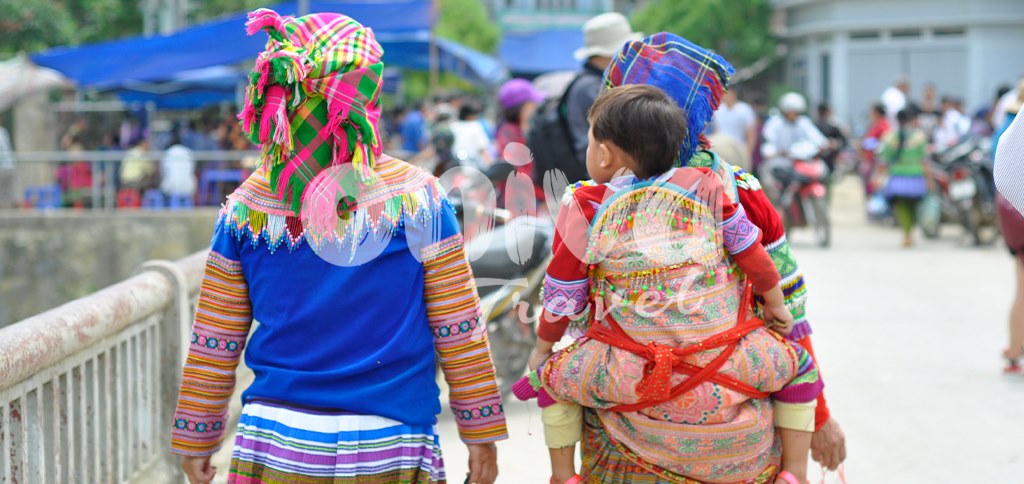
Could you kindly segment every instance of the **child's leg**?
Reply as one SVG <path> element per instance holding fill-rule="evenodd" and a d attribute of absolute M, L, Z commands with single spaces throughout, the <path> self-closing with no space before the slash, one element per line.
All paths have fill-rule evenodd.
<path fill-rule="evenodd" d="M 559 484 L 565 483 L 576 475 L 575 460 L 575 445 L 582 438 L 582 407 L 575 404 L 559 402 L 541 409 L 541 416 L 544 426 L 545 442 L 548 448 L 552 469 L 552 482 Z"/>
<path fill-rule="evenodd" d="M 783 428 L 778 428 L 782 443 L 783 450 L 782 461 L 782 469 L 796 477 L 799 482 L 807 482 L 807 457 L 809 453 L 813 433 L 809 431 L 801 431 Z M 776 483 L 787 483 L 783 480 L 776 480 Z"/>
<path fill-rule="evenodd" d="M 1022 353 L 1024 345 L 1024 255 L 1019 255 L 1015 257 L 1016 278 L 1016 295 L 1011 309 L 1009 335 L 1010 341 L 1008 352 L 1010 357 L 1016 357 Z"/>
<path fill-rule="evenodd" d="M 775 425 L 781 437 L 783 452 L 782 469 L 794 475 L 800 482 L 807 482 L 807 461 L 814 429 L 816 400 L 823 387 L 814 362 L 807 351 L 797 344 L 790 342 L 789 344 L 795 354 L 798 368 L 795 378 L 779 391 L 773 394 L 775 405 Z"/>

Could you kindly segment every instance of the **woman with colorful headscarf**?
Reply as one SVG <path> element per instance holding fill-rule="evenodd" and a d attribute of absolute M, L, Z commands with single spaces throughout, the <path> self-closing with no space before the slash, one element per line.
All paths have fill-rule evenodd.
<path fill-rule="evenodd" d="M 191 482 L 209 482 L 216 472 L 208 463 L 225 433 L 227 405 L 234 390 L 235 369 L 243 351 L 256 380 L 243 393 L 243 407 L 235 439 L 229 482 L 444 482 L 445 476 L 436 426 L 440 405 L 434 365 L 439 363 L 450 386 L 450 404 L 470 456 L 470 482 L 491 483 L 497 475 L 495 441 L 506 438 L 505 421 L 484 327 L 480 324 L 479 301 L 453 211 L 435 177 L 382 153 L 378 124 L 383 52 L 370 29 L 341 14 L 316 14 L 293 19 L 262 8 L 249 15 L 248 33 L 264 31 L 271 37 L 256 62 L 240 119 L 245 132 L 262 146 L 261 167 L 229 197 L 216 225 L 198 304 L 172 432 L 172 451 L 184 456 L 183 466 Z"/>
<path fill-rule="evenodd" d="M 678 156 L 684 166 L 711 168 L 725 185 L 729 198 L 743 206 L 748 217 L 762 232 L 762 241 L 781 275 L 786 305 L 792 313 L 795 327 L 788 337 L 813 353 L 810 337 L 811 329 L 805 314 L 806 292 L 802 275 L 792 254 L 779 216 L 761 189 L 756 178 L 737 167 L 731 166 L 715 154 L 703 134 L 720 102 L 734 68 L 720 56 L 674 34 L 659 33 L 640 40 L 627 43 L 605 71 L 605 84 L 610 87 L 632 84 L 647 84 L 660 88 L 672 97 L 686 113 L 688 130 Z M 604 412 L 588 411 L 585 416 L 583 455 L 583 469 L 586 474 L 617 482 L 635 479 L 652 479 L 652 463 L 639 461 L 634 452 L 625 452 L 610 443 L 614 440 L 603 424 Z M 823 394 L 817 402 L 812 457 L 833 470 L 845 459 L 845 441 L 838 424 L 831 418 Z M 690 440 L 689 448 L 699 455 L 699 448 L 714 448 L 716 438 L 727 437 L 711 431 L 699 435 L 681 436 Z M 699 460 L 701 455 L 687 456 Z"/>

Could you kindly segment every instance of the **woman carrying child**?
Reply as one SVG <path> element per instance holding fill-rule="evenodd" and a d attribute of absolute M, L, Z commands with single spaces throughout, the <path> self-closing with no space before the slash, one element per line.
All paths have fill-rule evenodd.
<path fill-rule="evenodd" d="M 570 324 L 587 334 L 516 385 L 517 396 L 529 397 L 538 389 L 553 468 L 552 482 L 685 482 L 804 482 L 814 420 L 815 401 L 823 386 L 808 352 L 765 329 L 761 320 L 753 317 L 750 284 L 764 297 L 764 318 L 790 326 L 792 317 L 784 304 L 779 275 L 760 241 L 761 232 L 746 218 L 743 207 L 729 199 L 717 175 L 707 168 L 674 168 L 687 127 L 684 115 L 673 100 L 653 86 L 630 86 L 610 89 L 598 99 L 591 111 L 591 136 L 586 166 L 595 183 L 576 185 L 567 196 L 559 214 L 551 264 L 545 286 L 545 311 L 533 366 L 545 358 Z M 575 476 L 573 446 L 583 435 L 583 477 Z M 584 413 L 575 403 L 597 411 Z"/>

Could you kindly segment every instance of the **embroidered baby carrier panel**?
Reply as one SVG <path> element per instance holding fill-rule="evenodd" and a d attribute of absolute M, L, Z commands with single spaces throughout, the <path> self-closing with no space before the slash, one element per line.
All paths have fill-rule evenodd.
<path fill-rule="evenodd" d="M 723 236 L 715 209 L 694 192 L 703 178 L 698 177 L 689 191 L 673 183 L 649 182 L 619 191 L 603 203 L 591 226 L 585 263 L 590 264 L 592 298 L 600 303 L 641 343 L 671 341 L 681 345 L 698 341 L 709 333 L 725 330 L 735 324 L 727 308 L 737 305 L 742 287 L 737 269 L 721 249 Z"/>
<path fill-rule="evenodd" d="M 407 163 L 385 156 L 379 160 L 374 170 L 378 178 L 377 182 L 367 186 L 349 184 L 347 192 L 345 180 L 337 180 L 338 189 L 317 194 L 320 203 L 333 203 L 339 207 L 331 217 L 323 216 L 322 210 L 316 212 L 316 217 L 297 217 L 289 205 L 279 199 L 272 191 L 265 170 L 259 169 L 229 197 L 221 213 L 224 225 L 240 240 L 247 239 L 255 248 L 264 242 L 272 253 L 285 243 L 291 252 L 304 241 L 316 250 L 328 244 L 355 250 L 359 242 L 369 236 L 379 240 L 387 234 L 396 235 L 401 228 L 411 224 L 427 226 L 437 217 L 445 200 L 443 189 L 432 175 Z M 306 229 L 311 222 L 319 225 L 317 230 Z"/>

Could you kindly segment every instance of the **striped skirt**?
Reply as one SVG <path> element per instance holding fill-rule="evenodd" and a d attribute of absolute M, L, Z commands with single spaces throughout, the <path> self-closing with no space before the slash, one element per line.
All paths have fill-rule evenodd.
<path fill-rule="evenodd" d="M 234 446 L 228 483 L 445 483 L 444 468 L 438 436 L 434 428 L 410 426 L 384 417 L 293 408 L 270 402 L 247 402 L 243 407 Z"/>

